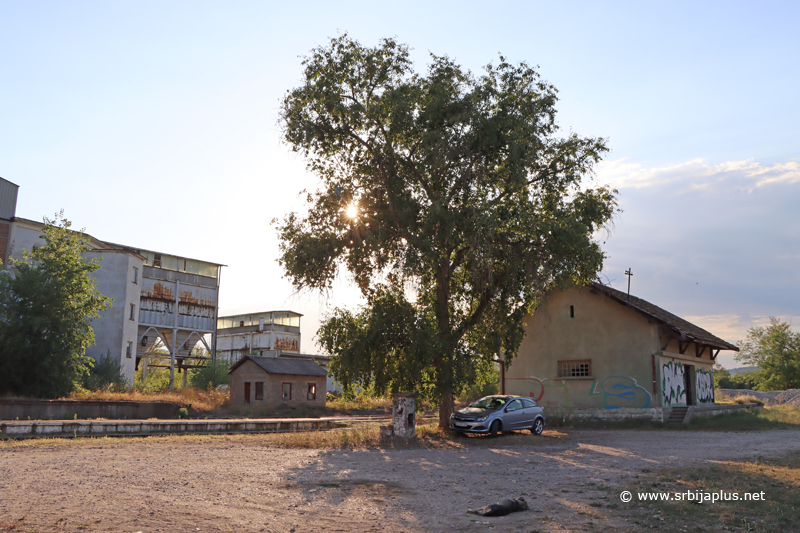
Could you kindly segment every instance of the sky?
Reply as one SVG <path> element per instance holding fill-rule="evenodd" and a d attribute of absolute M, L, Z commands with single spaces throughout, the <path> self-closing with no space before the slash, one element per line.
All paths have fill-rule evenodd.
<path fill-rule="evenodd" d="M 387 36 L 408 44 L 417 70 L 424 72 L 431 54 L 446 55 L 477 74 L 502 53 L 510 62 L 528 62 L 559 90 L 558 119 L 562 134 L 605 137 L 611 150 L 597 169 L 595 183 L 616 186 L 622 211 L 601 238 L 607 257 L 601 279 L 624 291 L 627 287 L 626 269 L 632 269 L 631 292 L 732 342 L 744 339 L 749 328 L 767 323 L 771 315 L 800 326 L 800 111 L 797 95 L 800 84 L 800 4 L 793 2 L 495 2 L 364 2 L 44 1 L 0 0 L 0 176 L 20 186 L 16 216 L 39 220 L 62 209 L 73 226 L 108 241 L 225 264 L 221 278 L 220 311 L 222 315 L 278 309 L 302 312 L 302 351 L 318 354 L 313 338 L 321 317 L 333 306 L 356 306 L 360 299 L 345 274 L 327 295 L 296 293 L 277 263 L 278 241 L 271 220 L 304 208 L 299 191 L 316 187 L 316 178 L 282 140 L 278 109 L 285 92 L 301 84 L 302 57 L 343 32 L 371 47 Z M 740 366 L 727 351 L 718 358 L 727 367 Z"/>

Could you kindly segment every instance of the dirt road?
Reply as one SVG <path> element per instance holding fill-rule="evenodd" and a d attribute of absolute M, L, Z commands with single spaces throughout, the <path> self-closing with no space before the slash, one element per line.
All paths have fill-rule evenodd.
<path fill-rule="evenodd" d="M 644 470 L 719 460 L 740 460 L 779 456 L 800 449 L 800 430 L 753 432 L 705 432 L 622 430 L 549 430 L 539 437 L 526 434 L 503 435 L 496 439 L 465 438 L 446 448 L 347 450 L 301 450 L 273 448 L 265 438 L 254 436 L 187 440 L 179 439 L 106 440 L 50 446 L 0 447 L 0 532 L 16 524 L 14 531 L 253 532 L 469 531 L 557 531 L 627 529 L 621 518 L 609 515 L 598 502 L 615 502 L 619 495 L 613 487 L 631 480 Z M 469 509 L 522 494 L 531 505 L 531 510 L 497 518 L 485 518 L 465 513 Z"/>

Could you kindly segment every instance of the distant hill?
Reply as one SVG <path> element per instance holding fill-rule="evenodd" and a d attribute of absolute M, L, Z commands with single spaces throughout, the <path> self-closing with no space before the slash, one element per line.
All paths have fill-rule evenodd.
<path fill-rule="evenodd" d="M 736 368 L 728 369 L 731 375 L 737 375 L 735 374 L 750 372 L 758 370 L 758 367 L 738 367 Z"/>

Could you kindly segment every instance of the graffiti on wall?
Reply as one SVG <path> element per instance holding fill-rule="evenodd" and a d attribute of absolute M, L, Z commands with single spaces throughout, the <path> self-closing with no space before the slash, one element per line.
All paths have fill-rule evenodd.
<path fill-rule="evenodd" d="M 697 400 L 700 402 L 711 402 L 714 398 L 714 390 L 713 377 L 712 373 L 702 370 L 697 370 L 696 373 L 697 395 Z"/>
<path fill-rule="evenodd" d="M 606 378 L 599 383 L 594 380 L 588 392 L 588 396 L 603 395 L 602 408 L 611 409 L 624 408 L 648 408 L 652 400 L 651 395 L 632 378 L 623 376 L 612 376 Z M 594 401 L 584 402 L 577 401 L 570 403 L 569 388 L 566 380 L 559 380 L 541 379 L 534 377 L 526 378 L 508 378 L 506 379 L 526 381 L 529 385 L 529 396 L 543 405 L 551 407 L 580 408 L 589 408 L 598 406 Z"/>
<path fill-rule="evenodd" d="M 555 382 L 546 378 L 542 380 L 535 377 L 529 377 L 525 378 L 505 378 L 510 381 L 516 380 L 528 382 L 529 386 L 528 394 L 530 398 L 547 406 L 559 406 L 570 407 L 570 403 L 568 389 L 564 381 Z M 563 393 L 563 402 L 559 398 Z M 547 399 L 543 399 L 546 395 Z"/>
<path fill-rule="evenodd" d="M 686 404 L 686 396 L 684 376 L 684 366 L 681 362 L 670 361 L 662 366 L 662 386 L 664 406 Z"/>
<path fill-rule="evenodd" d="M 602 407 L 606 409 L 629 408 L 649 408 L 652 396 L 644 388 L 638 385 L 635 379 L 629 377 L 619 376 L 611 376 L 604 379 L 600 384 L 598 390 L 598 384 L 597 380 L 594 381 L 589 393 L 589 396 L 603 394 L 603 400 Z"/>

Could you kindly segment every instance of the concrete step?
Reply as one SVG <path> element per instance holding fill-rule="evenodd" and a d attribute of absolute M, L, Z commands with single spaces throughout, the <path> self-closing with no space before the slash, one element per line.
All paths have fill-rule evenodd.
<path fill-rule="evenodd" d="M 672 407 L 667 423 L 678 424 L 682 424 L 686 416 L 687 410 L 688 412 L 688 407 Z"/>

